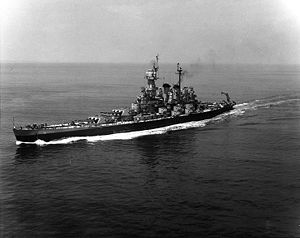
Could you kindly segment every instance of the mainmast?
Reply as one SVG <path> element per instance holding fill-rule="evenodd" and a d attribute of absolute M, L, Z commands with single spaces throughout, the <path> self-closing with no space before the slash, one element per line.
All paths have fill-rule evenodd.
<path fill-rule="evenodd" d="M 181 88 L 182 74 L 183 74 L 182 71 L 183 71 L 182 68 L 178 62 L 177 65 L 177 70 L 176 74 L 178 74 L 178 79 L 179 93 L 179 102 L 181 99 Z"/>
<path fill-rule="evenodd" d="M 158 73 L 159 65 L 158 64 L 159 56 L 157 53 L 156 57 L 156 61 L 153 63 L 153 67 L 155 74 L 155 80 L 159 79 Z"/>

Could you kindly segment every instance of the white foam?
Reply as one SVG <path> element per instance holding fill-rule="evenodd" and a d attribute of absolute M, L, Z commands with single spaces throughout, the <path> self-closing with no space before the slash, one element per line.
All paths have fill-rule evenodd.
<path fill-rule="evenodd" d="M 285 103 L 293 102 L 295 101 L 299 101 L 300 99 L 286 99 L 288 100 L 283 100 L 272 102 L 268 102 L 256 105 L 256 107 L 267 107 L 267 108 L 271 106 L 278 105 Z"/>
<path fill-rule="evenodd" d="M 235 108 L 232 112 L 235 114 L 239 114 L 239 113 L 243 114 L 246 110 L 256 110 L 260 108 L 269 108 L 269 107 L 292 102 L 299 101 L 300 99 L 288 99 L 284 100 L 270 101 L 275 99 L 264 99 L 266 100 L 260 99 L 262 100 L 254 100 L 253 102 L 245 103 L 238 104 L 233 107 Z M 236 110 L 238 111 L 235 111 Z"/>
<path fill-rule="evenodd" d="M 248 103 L 240 103 L 242 104 L 237 104 L 234 106 L 235 108 L 240 107 L 246 106 L 250 104 Z"/>

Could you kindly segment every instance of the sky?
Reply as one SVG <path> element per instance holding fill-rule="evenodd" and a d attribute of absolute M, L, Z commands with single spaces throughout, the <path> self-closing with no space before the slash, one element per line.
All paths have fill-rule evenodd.
<path fill-rule="evenodd" d="M 209 63 L 250 64 L 300 64 L 300 0 L 150 0 L 19 0 L 0 0 L 0 61 L 25 62 L 123 62 L 142 63 L 149 62 L 159 52 L 161 62 Z"/>

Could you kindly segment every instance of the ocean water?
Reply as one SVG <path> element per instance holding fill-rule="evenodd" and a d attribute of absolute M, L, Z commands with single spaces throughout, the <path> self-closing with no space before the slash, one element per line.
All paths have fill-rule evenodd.
<path fill-rule="evenodd" d="M 32 123 L 49 123 L 80 119 L 115 108 L 128 106 L 145 83 L 144 72 L 148 65 L 121 64 L 1 64 L 0 198 L 0 237 L 189 237 L 300 237 L 300 67 L 277 65 L 272 66 L 222 65 L 213 66 L 182 65 L 187 71 L 183 84 L 187 86 L 192 85 L 200 100 L 222 100 L 221 91 L 227 91 L 238 104 L 233 111 L 209 120 L 188 123 L 147 131 L 81 138 L 71 138 L 48 143 L 39 140 L 36 144 L 17 145 L 12 130 L 12 117 L 17 125 Z M 175 83 L 176 65 L 161 65 L 159 86 L 164 82 Z"/>

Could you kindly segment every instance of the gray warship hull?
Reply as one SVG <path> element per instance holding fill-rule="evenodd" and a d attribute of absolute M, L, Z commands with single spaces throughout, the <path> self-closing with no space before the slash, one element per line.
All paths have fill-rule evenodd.
<path fill-rule="evenodd" d="M 71 128 L 52 128 L 26 129 L 14 128 L 13 131 L 15 135 L 17 141 L 22 142 L 34 142 L 38 140 L 42 140 L 46 142 L 57 140 L 65 138 L 76 137 L 82 137 L 93 136 L 106 135 L 118 133 L 147 130 L 168 126 L 194 121 L 199 121 L 215 117 L 216 116 L 229 111 L 233 109 L 234 104 L 228 104 L 221 108 L 204 112 L 198 112 L 169 117 L 153 119 L 136 122 L 137 121 L 121 122 L 117 123 L 82 126 Z"/>

